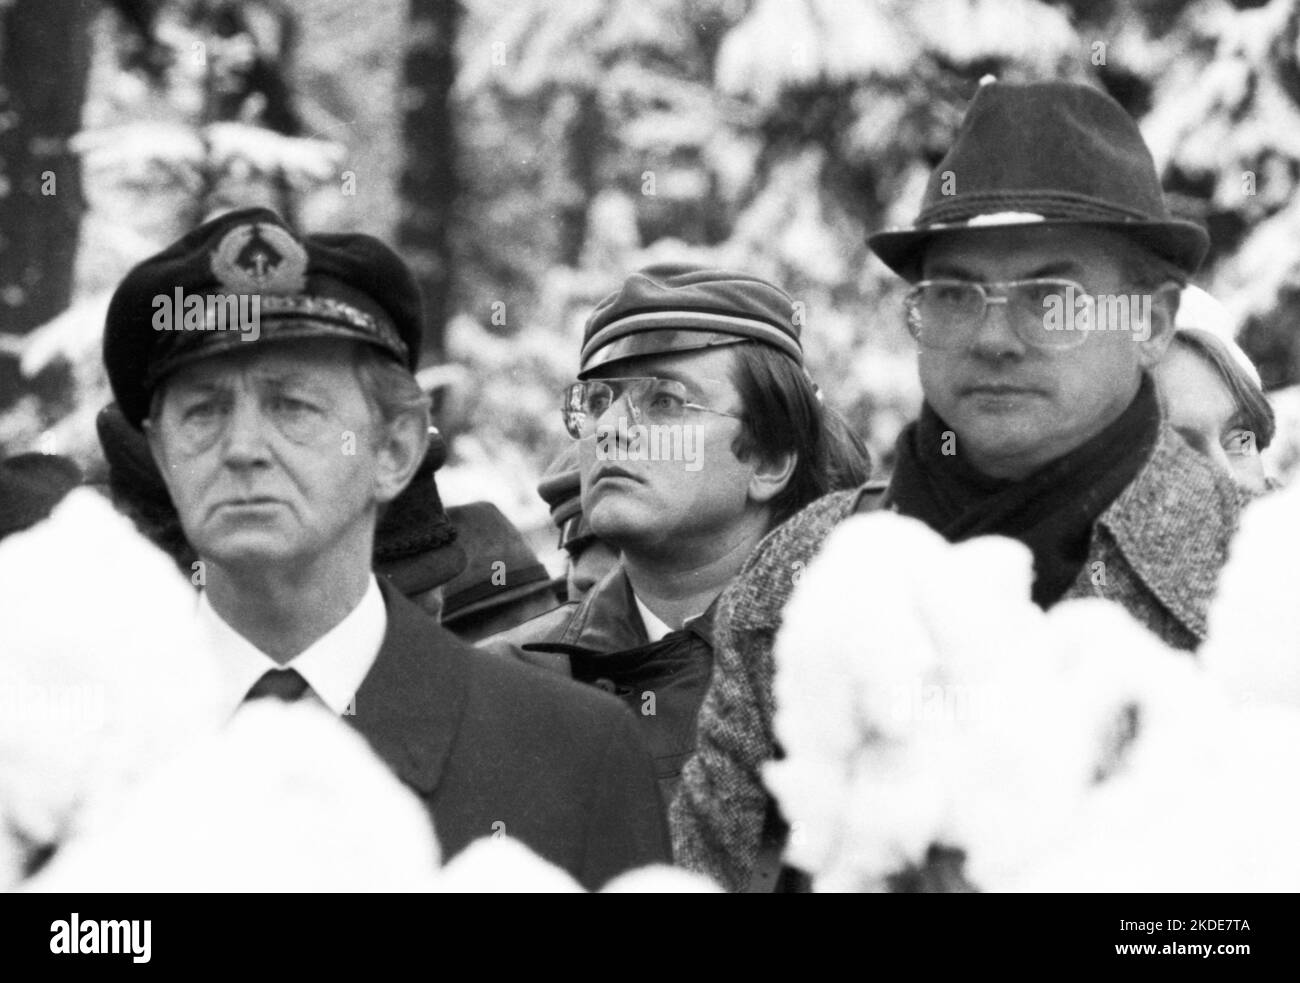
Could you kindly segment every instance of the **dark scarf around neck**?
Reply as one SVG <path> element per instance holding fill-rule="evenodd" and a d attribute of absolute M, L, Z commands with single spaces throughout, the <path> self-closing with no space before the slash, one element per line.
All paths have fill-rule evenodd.
<path fill-rule="evenodd" d="M 1033 551 L 1035 575 L 1032 598 L 1043 609 L 1058 601 L 1070 587 L 1086 559 L 1093 523 L 1134 478 L 1151 455 L 1159 435 L 1159 409 L 1153 382 L 1145 372 L 1137 396 L 1120 416 L 1092 439 L 1021 480 L 997 479 L 983 474 L 962 459 L 958 437 L 958 453 L 945 455 L 944 433 L 951 430 L 926 403 L 918 420 L 905 428 L 897 440 L 897 465 L 890 486 L 890 498 L 899 513 L 920 519 L 952 543 L 991 533 L 1019 540 Z"/>

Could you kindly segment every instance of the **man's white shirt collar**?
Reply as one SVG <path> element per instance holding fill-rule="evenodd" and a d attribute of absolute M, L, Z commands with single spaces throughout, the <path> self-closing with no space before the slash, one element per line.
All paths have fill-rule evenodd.
<path fill-rule="evenodd" d="M 309 685 L 311 696 L 337 716 L 351 711 L 355 694 L 377 658 L 387 627 L 386 609 L 374 574 L 359 604 L 332 629 L 283 666 L 261 651 L 221 618 L 208 601 L 205 592 L 200 592 L 198 607 L 199 620 L 208 631 L 221 664 L 225 688 L 223 698 L 232 715 L 238 710 L 251 687 L 270 669 L 291 668 L 300 673 Z"/>
<path fill-rule="evenodd" d="M 661 640 L 673 630 L 670 626 L 659 618 L 643 604 L 639 597 L 633 591 L 633 598 L 641 618 L 649 643 L 655 643 Z"/>

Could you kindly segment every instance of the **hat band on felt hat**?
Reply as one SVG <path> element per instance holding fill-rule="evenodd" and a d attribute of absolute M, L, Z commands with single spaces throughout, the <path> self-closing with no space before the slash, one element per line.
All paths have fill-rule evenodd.
<path fill-rule="evenodd" d="M 973 226 L 989 225 L 1028 224 L 1047 221 L 1112 223 L 1160 221 L 1163 217 L 1149 215 L 1136 209 L 1062 190 L 1034 191 L 988 191 L 971 192 L 958 197 L 941 199 L 923 210 L 916 223 L 917 228 L 932 228 L 957 224 Z"/>
<path fill-rule="evenodd" d="M 533 563 L 508 573 L 515 587 L 506 587 L 480 581 L 445 596 L 442 618 L 443 624 L 450 626 L 476 613 L 550 589 L 552 580 L 544 565 Z"/>
<path fill-rule="evenodd" d="M 977 215 L 967 220 L 966 225 L 970 227 L 1030 224 L 1047 221 L 1046 216 L 1033 212 L 1008 211 Z"/>

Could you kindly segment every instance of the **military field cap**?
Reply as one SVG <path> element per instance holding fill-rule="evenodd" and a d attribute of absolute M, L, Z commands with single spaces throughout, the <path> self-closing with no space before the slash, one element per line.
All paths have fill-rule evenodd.
<path fill-rule="evenodd" d="M 582 512 L 578 447 L 577 443 L 570 443 L 550 465 L 537 487 L 538 494 L 547 504 L 553 522 L 560 534 L 557 547 L 569 551 L 581 547 L 588 540 L 595 538 Z"/>
<path fill-rule="evenodd" d="M 148 412 L 151 392 L 169 373 L 198 359 L 271 341 L 327 337 L 356 340 L 372 345 L 414 371 L 419 358 L 422 323 L 421 299 L 413 276 L 399 256 L 377 238 L 359 234 L 295 235 L 278 215 L 264 207 L 231 211 L 204 223 L 161 252 L 135 266 L 120 283 L 110 302 L 104 333 L 104 362 L 114 395 L 128 423 L 137 428 Z M 255 296 L 258 314 L 255 330 L 230 329 L 231 316 L 252 311 Z"/>
<path fill-rule="evenodd" d="M 868 237 L 868 244 L 886 265 L 909 280 L 918 279 L 925 246 L 936 236 L 955 230 L 1044 224 L 1102 226 L 1120 231 L 1190 275 L 1197 269 L 1209 246 L 1208 234 L 1198 225 L 1171 217 L 1150 153 L 1135 122 L 1113 98 L 1092 86 L 1062 82 L 1004 84 L 986 76 L 971 103 L 950 150 L 930 175 L 919 216 L 911 228 L 880 232 Z"/>
<path fill-rule="evenodd" d="M 399 591 L 408 597 L 428 591 L 453 579 L 466 568 L 467 555 L 458 541 L 458 534 L 443 506 L 437 486 L 435 473 L 446 459 L 446 445 L 442 435 L 436 432 L 431 435 L 429 448 L 410 483 L 386 508 L 376 528 L 374 551 L 374 570 L 390 580 Z"/>
<path fill-rule="evenodd" d="M 469 557 L 465 570 L 444 588 L 442 623 L 451 628 L 473 615 L 486 610 L 506 605 L 533 594 L 551 590 L 551 577 L 522 535 L 495 505 L 486 501 L 451 507 L 447 512 Z"/>
<path fill-rule="evenodd" d="M 650 266 L 628 276 L 619 290 L 602 299 L 587 321 L 580 359 L 579 378 L 614 361 L 643 355 L 694 350 L 752 340 L 768 344 L 803 364 L 799 321 L 793 299 L 777 286 L 747 273 L 680 264 Z"/>

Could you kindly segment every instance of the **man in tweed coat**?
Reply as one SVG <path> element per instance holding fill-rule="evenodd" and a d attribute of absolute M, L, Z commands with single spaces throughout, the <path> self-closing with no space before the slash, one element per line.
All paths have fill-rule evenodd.
<path fill-rule="evenodd" d="M 891 481 L 824 497 L 765 538 L 720 603 L 715 634 L 715 670 L 699 719 L 696 752 L 688 762 L 670 815 L 676 859 L 740 891 L 758 874 L 770 881 L 783 830 L 761 783 L 760 767 L 777 753 L 772 733 L 773 643 L 783 607 L 802 571 L 837 523 L 853 512 L 885 507 L 922 520 L 953 542 L 988 533 L 1019 538 L 1035 555 L 1034 601 L 1045 608 L 1065 598 L 1098 596 L 1116 601 L 1170 645 L 1190 651 L 1204 638 L 1207 608 L 1243 503 L 1240 492 L 1172 431 L 1162 416 L 1148 372 L 1170 343 L 1179 289 L 1199 264 L 1209 244 L 1203 229 L 1169 217 L 1150 155 L 1134 123 L 1110 97 L 1087 86 L 1055 82 L 1016 86 L 985 80 L 972 103 L 951 150 L 933 174 L 915 227 L 873 235 L 868 242 L 884 263 L 913 284 L 905 302 L 925 400 L 920 418 L 901 433 Z M 870 636 L 870 598 L 863 598 L 863 637 Z"/>

